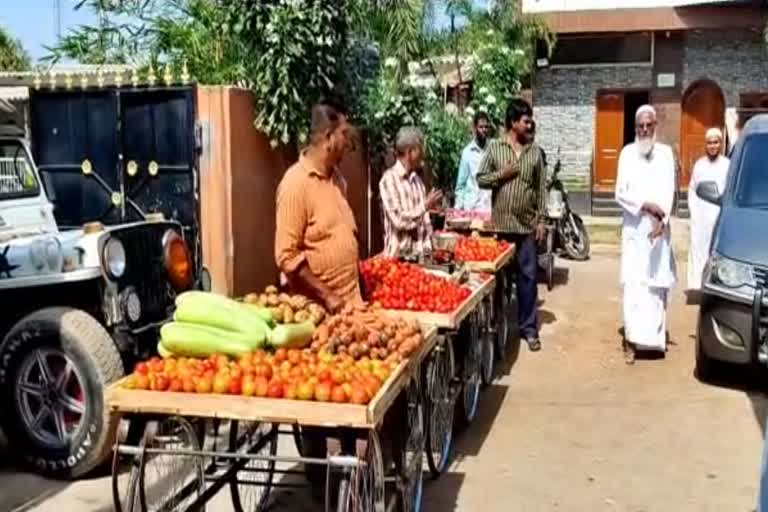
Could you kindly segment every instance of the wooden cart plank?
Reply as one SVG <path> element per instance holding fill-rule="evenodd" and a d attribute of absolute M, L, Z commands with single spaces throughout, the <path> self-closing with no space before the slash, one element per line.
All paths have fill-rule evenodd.
<path fill-rule="evenodd" d="M 470 296 L 461 303 L 457 309 L 450 313 L 441 313 L 425 311 L 395 310 L 384 310 L 386 314 L 402 317 L 411 320 L 415 320 L 426 325 L 432 325 L 439 328 L 453 330 L 457 328 L 461 323 L 471 312 L 487 295 L 491 293 L 495 286 L 495 276 L 489 276 L 489 278 L 478 287 L 473 290 Z"/>
<path fill-rule="evenodd" d="M 464 262 L 466 268 L 473 272 L 483 272 L 495 274 L 510 262 L 515 253 L 515 248 L 514 244 L 510 244 L 510 246 L 504 251 L 493 261 L 472 261 Z"/>
<path fill-rule="evenodd" d="M 117 414 L 141 414 L 214 418 L 249 421 L 257 421 L 325 427 L 373 428 L 380 423 L 389 407 L 408 381 L 417 365 L 436 344 L 437 328 L 425 327 L 424 342 L 412 356 L 397 367 L 368 405 L 340 404 L 335 403 L 227 395 L 162 392 L 122 388 L 122 380 L 109 386 L 106 393 L 106 401 L 111 412 Z"/>

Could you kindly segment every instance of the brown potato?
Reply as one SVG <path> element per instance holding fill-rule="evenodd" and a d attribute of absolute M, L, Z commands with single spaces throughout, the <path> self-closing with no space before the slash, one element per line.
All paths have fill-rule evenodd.
<path fill-rule="evenodd" d="M 301 310 L 307 308 L 309 301 L 306 296 L 300 295 L 294 295 L 289 302 L 291 306 L 294 310 Z"/>
<path fill-rule="evenodd" d="M 286 293 L 280 293 L 277 298 L 281 304 L 286 304 L 290 305 L 291 296 Z"/>
<path fill-rule="evenodd" d="M 284 304 L 283 311 L 283 323 L 289 324 L 295 322 L 295 316 L 293 310 L 288 306 Z"/>
<path fill-rule="evenodd" d="M 296 312 L 294 316 L 294 320 L 296 323 L 300 323 L 308 321 L 310 319 L 310 315 L 307 311 L 303 310 L 301 310 Z"/>
<path fill-rule="evenodd" d="M 273 294 L 274 295 L 268 295 L 267 298 L 267 302 L 268 306 L 275 307 L 279 305 L 280 305 L 280 300 L 279 302 L 278 296 Z"/>
<path fill-rule="evenodd" d="M 282 308 L 276 307 L 270 307 L 269 309 L 272 314 L 273 318 L 276 323 L 283 323 L 283 312 Z"/>
<path fill-rule="evenodd" d="M 243 300 L 245 303 L 252 304 L 257 304 L 259 300 L 259 295 L 254 293 L 249 293 L 244 296 Z"/>
<path fill-rule="evenodd" d="M 259 297 L 258 302 L 259 306 L 263 307 L 267 307 L 268 305 L 268 296 L 265 294 L 260 294 Z"/>
<path fill-rule="evenodd" d="M 275 295 L 278 293 L 278 289 L 274 285 L 270 285 L 265 288 L 265 293 L 268 295 Z"/>

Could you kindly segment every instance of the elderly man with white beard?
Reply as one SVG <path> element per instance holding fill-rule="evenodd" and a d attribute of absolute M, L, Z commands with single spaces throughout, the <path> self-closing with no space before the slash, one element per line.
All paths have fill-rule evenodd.
<path fill-rule="evenodd" d="M 622 239 L 621 283 L 623 287 L 624 350 L 627 364 L 634 364 L 636 350 L 665 352 L 667 335 L 666 322 L 666 310 L 668 294 L 676 279 L 675 261 L 671 246 L 671 235 L 669 222 L 675 191 L 675 165 L 673 153 L 669 146 L 656 142 L 656 111 L 649 105 L 644 105 L 637 110 L 635 118 L 636 141 L 624 147 L 619 158 L 615 198 L 623 210 Z"/>

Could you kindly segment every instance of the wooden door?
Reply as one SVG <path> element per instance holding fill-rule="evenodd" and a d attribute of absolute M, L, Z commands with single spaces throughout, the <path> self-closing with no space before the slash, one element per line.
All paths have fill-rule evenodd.
<path fill-rule="evenodd" d="M 681 170 L 678 183 L 680 190 L 687 191 L 692 171 L 696 161 L 705 154 L 706 143 L 705 138 L 706 131 L 711 127 L 723 128 L 724 124 L 725 106 L 722 91 L 713 81 L 703 81 L 692 84 L 683 96 L 681 128 L 680 159 Z"/>
<path fill-rule="evenodd" d="M 600 92 L 597 97 L 596 104 L 595 160 L 593 176 L 593 190 L 598 191 L 613 191 L 615 187 L 618 159 L 624 140 L 623 128 L 624 122 L 624 94 L 620 92 Z"/>

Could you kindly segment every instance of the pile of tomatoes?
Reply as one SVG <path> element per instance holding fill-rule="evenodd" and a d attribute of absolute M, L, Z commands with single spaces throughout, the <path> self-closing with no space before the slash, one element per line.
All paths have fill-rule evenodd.
<path fill-rule="evenodd" d="M 279 349 L 273 353 L 261 351 L 246 354 L 236 361 L 222 355 L 212 355 L 206 359 L 186 358 L 153 358 L 137 364 L 134 371 L 124 382 L 124 387 L 131 389 L 195 393 L 203 394 L 208 393 L 237 395 L 249 397 L 263 397 L 325 402 L 348 403 L 363 405 L 368 403 L 376 394 L 396 366 L 397 362 L 374 361 L 366 358 L 356 362 L 349 354 L 332 355 L 324 352 L 315 353 L 310 350 L 291 350 Z"/>
<path fill-rule="evenodd" d="M 361 263 L 361 271 L 366 292 L 370 300 L 388 309 L 392 309 L 448 313 L 454 311 L 471 293 L 469 289 L 438 276 L 429 273 L 419 266 L 389 258 L 372 258 Z"/>
<path fill-rule="evenodd" d="M 474 237 L 462 237 L 458 242 L 455 249 L 455 259 L 459 261 L 493 261 L 509 248 L 509 244 L 505 241 L 501 241 L 490 238 Z"/>

